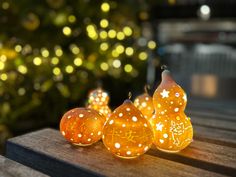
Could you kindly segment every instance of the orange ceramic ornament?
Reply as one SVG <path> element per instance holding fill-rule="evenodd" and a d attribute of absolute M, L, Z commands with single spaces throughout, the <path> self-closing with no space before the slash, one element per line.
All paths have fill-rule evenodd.
<path fill-rule="evenodd" d="M 103 90 L 100 88 L 93 90 L 89 93 L 88 100 L 88 106 L 86 107 L 99 111 L 101 113 L 108 119 L 108 118 L 111 113 L 111 111 L 108 105 L 109 99 L 110 99 L 108 93 Z"/>
<path fill-rule="evenodd" d="M 148 94 L 146 89 L 145 91 L 146 93 L 143 94 L 139 96 L 134 100 L 134 104 L 142 113 L 146 119 L 150 120 L 154 112 L 153 101 L 152 97 Z"/>
<path fill-rule="evenodd" d="M 60 124 L 60 131 L 65 138 L 66 139 L 70 142 L 76 145 L 83 146 L 87 146 L 92 144 L 96 142 L 101 139 L 102 135 L 102 131 L 105 121 L 106 120 L 104 116 L 98 112 L 94 110 L 85 108 L 75 108 L 65 113 L 62 118 Z"/>
<path fill-rule="evenodd" d="M 193 129 L 189 118 L 185 115 L 184 111 L 186 106 L 187 100 L 186 95 L 184 91 L 172 78 L 168 70 L 164 70 L 162 73 L 162 81 L 156 90 L 153 96 L 153 101 L 155 110 L 155 114 L 150 121 L 154 131 L 154 143 L 158 149 L 168 152 L 177 152 L 183 149 L 191 143 L 193 136 Z"/>
<path fill-rule="evenodd" d="M 151 147 L 153 139 L 153 134 L 150 123 L 145 119 L 143 115 L 133 104 L 130 100 L 125 100 L 123 104 L 116 109 L 110 116 L 108 120 L 105 124 L 103 131 L 103 142 L 106 147 L 110 152 L 119 157 L 128 159 L 135 158 L 144 153 Z"/>

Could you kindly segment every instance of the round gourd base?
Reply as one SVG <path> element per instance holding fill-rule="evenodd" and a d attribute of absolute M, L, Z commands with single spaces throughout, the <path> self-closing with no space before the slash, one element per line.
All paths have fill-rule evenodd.
<path fill-rule="evenodd" d="M 89 144 L 85 144 L 77 143 L 71 143 L 75 146 L 82 146 L 83 147 L 92 145 L 94 143 Z"/>
<path fill-rule="evenodd" d="M 179 150 L 170 150 L 162 149 L 158 147 L 157 148 L 158 150 L 168 153 L 177 153 L 181 151 Z"/>
<path fill-rule="evenodd" d="M 138 157 L 139 156 L 129 157 L 120 156 L 116 154 L 114 155 L 116 156 L 123 159 L 134 159 Z"/>

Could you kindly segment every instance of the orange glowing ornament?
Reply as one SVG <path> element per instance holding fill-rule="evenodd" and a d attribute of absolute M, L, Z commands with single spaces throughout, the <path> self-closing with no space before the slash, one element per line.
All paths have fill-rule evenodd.
<path fill-rule="evenodd" d="M 108 120 L 105 124 L 103 131 L 103 135 L 102 139 L 105 146 L 109 151 L 118 157 L 128 159 L 135 158 L 146 152 L 151 146 L 153 141 L 153 134 L 151 126 L 149 122 L 145 119 L 143 115 L 133 104 L 130 100 L 125 100 L 123 104 L 116 109 L 110 116 Z"/>
<path fill-rule="evenodd" d="M 155 110 L 155 114 L 150 121 L 154 131 L 154 143 L 158 149 L 167 152 L 177 152 L 183 149 L 189 145 L 192 141 L 193 135 L 193 130 L 190 118 L 187 117 L 184 112 L 187 102 L 186 94 L 182 88 L 173 80 L 168 70 L 164 70 L 162 73 L 162 81 L 156 90 L 153 96 L 153 101 Z"/>
<path fill-rule="evenodd" d="M 111 111 L 108 105 L 109 99 L 110 99 L 108 93 L 103 90 L 100 88 L 93 90 L 89 93 L 88 104 L 87 108 L 88 106 L 88 108 L 96 110 L 103 114 L 108 120 L 108 117 L 111 113 Z"/>
<path fill-rule="evenodd" d="M 87 146 L 92 144 L 100 140 L 102 136 L 102 131 L 106 118 L 100 113 L 98 111 L 86 108 L 74 108 L 64 114 L 60 122 L 60 131 L 64 137 L 64 138 L 75 145 L 83 146 Z"/>
<path fill-rule="evenodd" d="M 139 96 L 134 100 L 134 104 L 142 113 L 146 119 L 150 120 L 154 112 L 153 100 L 151 96 L 149 95 L 147 91 L 147 87 L 145 85 L 145 93 Z"/>

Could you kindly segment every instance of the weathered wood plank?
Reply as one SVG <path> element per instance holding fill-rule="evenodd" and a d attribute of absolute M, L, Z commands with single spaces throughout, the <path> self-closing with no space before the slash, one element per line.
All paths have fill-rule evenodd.
<path fill-rule="evenodd" d="M 50 177 L 40 172 L 34 170 L 30 168 L 16 162 L 6 158 L 2 156 L 0 156 L 0 176 L 3 177 Z"/>
<path fill-rule="evenodd" d="M 148 153 L 152 155 L 179 162 L 200 168 L 209 170 L 228 175 L 233 176 L 236 174 L 236 149 L 230 147 L 203 142 L 196 140 L 195 140 L 190 144 L 191 145 L 179 153 L 173 154 L 169 154 L 158 151 L 153 146 L 152 148 Z"/>
<path fill-rule="evenodd" d="M 126 176 L 130 177 L 145 176 L 145 177 L 152 176 L 189 176 L 187 177 L 196 176 L 223 176 L 220 174 L 216 173 L 175 162 L 146 154 L 137 159 L 129 160 L 125 160 L 117 158 L 110 154 L 100 142 L 99 142 L 92 146 L 88 147 L 73 147 L 62 137 L 58 131 L 50 129 L 45 129 L 40 131 L 39 131 L 11 139 L 7 142 L 7 156 L 21 163 L 41 171 L 52 176 L 68 176 L 72 177 L 77 176 Z"/>
<path fill-rule="evenodd" d="M 223 130 L 236 131 L 236 119 L 235 121 L 227 120 L 223 119 L 225 118 L 219 119 L 218 119 L 200 116 L 192 115 L 194 116 L 189 116 L 191 117 L 191 121 L 193 124 L 194 125 L 203 126 L 208 127 L 215 128 Z"/>
<path fill-rule="evenodd" d="M 216 128 L 200 126 L 194 125 L 194 139 L 195 139 L 206 142 L 222 145 L 231 147 L 236 148 L 236 131 L 232 131 L 222 130 Z"/>

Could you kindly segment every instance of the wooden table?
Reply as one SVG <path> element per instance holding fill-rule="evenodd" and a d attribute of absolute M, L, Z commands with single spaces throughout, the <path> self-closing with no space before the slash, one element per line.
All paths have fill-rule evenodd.
<path fill-rule="evenodd" d="M 234 116 L 224 116 L 227 118 L 206 115 L 205 113 L 197 114 L 192 111 L 192 120 L 194 127 L 194 140 L 191 145 L 179 153 L 173 154 L 164 153 L 159 151 L 154 147 L 150 149 L 147 153 L 136 159 L 130 160 L 119 159 L 108 152 L 105 148 L 101 141 L 89 147 L 75 147 L 69 144 L 61 135 L 59 131 L 51 129 L 45 129 L 10 139 L 7 143 L 7 149 L 6 156 L 11 159 L 25 165 L 51 176 L 60 177 L 96 176 L 133 177 L 144 176 L 142 177 L 156 176 L 160 177 L 165 176 L 181 176 L 185 177 L 200 176 L 236 176 L 236 121 Z"/>

